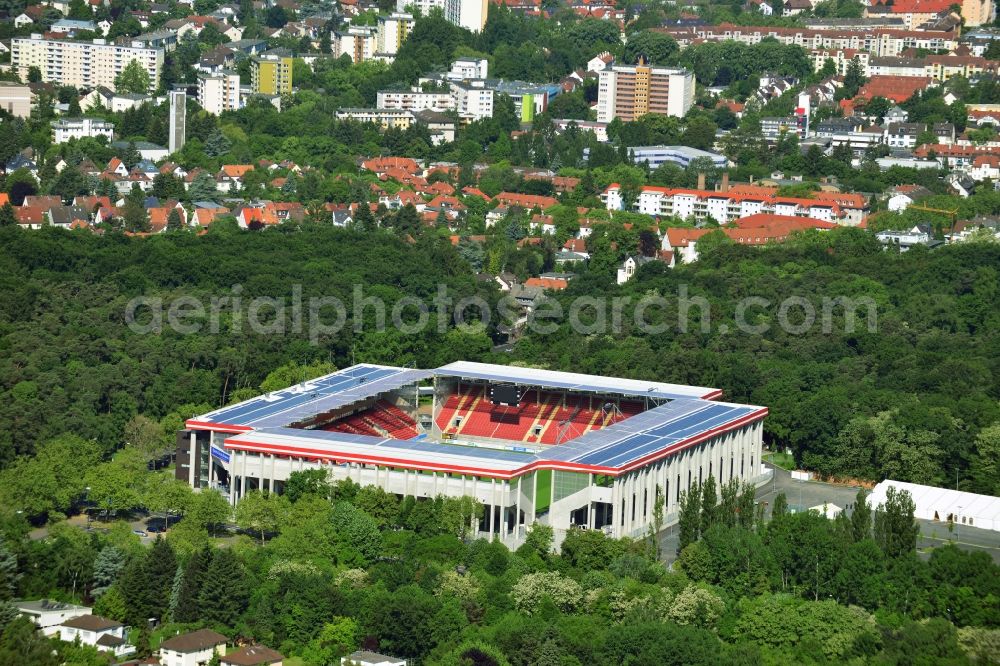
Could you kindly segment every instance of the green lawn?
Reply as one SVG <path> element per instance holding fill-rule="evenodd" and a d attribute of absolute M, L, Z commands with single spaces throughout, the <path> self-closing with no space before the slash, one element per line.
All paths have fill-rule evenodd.
<path fill-rule="evenodd" d="M 792 470 L 796 469 L 794 459 L 792 455 L 782 452 L 775 452 L 763 455 L 764 460 L 784 469 L 788 470 Z"/>
<path fill-rule="evenodd" d="M 548 509 L 551 503 L 552 483 L 552 470 L 537 470 L 536 473 L 538 481 L 536 490 L 537 494 L 535 498 L 535 509 L 536 517 Z"/>

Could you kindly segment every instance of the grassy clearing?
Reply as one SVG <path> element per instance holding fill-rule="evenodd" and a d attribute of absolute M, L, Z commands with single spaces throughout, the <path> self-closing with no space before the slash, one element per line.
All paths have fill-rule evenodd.
<path fill-rule="evenodd" d="M 782 452 L 774 452 L 763 455 L 764 460 L 778 467 L 788 470 L 792 470 L 796 469 L 793 455 Z"/>

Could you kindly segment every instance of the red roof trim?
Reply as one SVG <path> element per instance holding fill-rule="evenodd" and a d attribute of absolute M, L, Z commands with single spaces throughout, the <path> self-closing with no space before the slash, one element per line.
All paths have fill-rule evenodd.
<path fill-rule="evenodd" d="M 254 430 L 250 427 L 230 424 L 221 424 L 212 422 L 192 420 L 187 420 L 185 423 L 186 427 L 204 430 L 211 430 L 220 432 L 239 433 L 244 433 Z"/>

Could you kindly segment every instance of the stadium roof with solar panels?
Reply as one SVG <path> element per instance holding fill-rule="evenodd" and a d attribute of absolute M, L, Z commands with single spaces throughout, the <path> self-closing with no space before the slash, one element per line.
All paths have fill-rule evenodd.
<path fill-rule="evenodd" d="M 722 393 L 717 389 L 469 362 L 456 362 L 431 371 L 366 364 L 358 365 L 187 420 L 187 428 L 234 434 L 225 440 L 226 449 L 290 456 L 509 478 L 537 469 L 555 469 L 618 475 L 718 434 L 755 422 L 766 416 L 767 408 L 713 401 Z M 520 393 L 533 389 L 645 400 L 647 410 L 553 446 L 529 448 L 493 446 L 480 442 L 437 441 L 429 438 L 401 439 L 316 429 L 302 429 L 316 416 L 397 391 L 410 391 L 421 385 L 453 381 L 488 385 L 494 404 L 505 404 L 511 396 L 496 387 L 513 387 Z"/>

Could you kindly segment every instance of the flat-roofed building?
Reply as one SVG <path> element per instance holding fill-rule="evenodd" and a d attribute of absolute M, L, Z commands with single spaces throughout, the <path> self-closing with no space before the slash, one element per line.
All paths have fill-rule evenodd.
<path fill-rule="evenodd" d="M 558 541 L 572 528 L 600 529 L 615 537 L 644 535 L 653 524 L 653 506 L 658 493 L 664 500 L 663 527 L 677 522 L 681 494 L 701 481 L 759 483 L 766 475 L 760 464 L 763 421 L 767 408 L 718 401 L 719 389 L 528 368 L 457 362 L 432 370 L 362 364 L 189 419 L 177 436 L 177 478 L 197 488 L 220 488 L 234 503 L 253 490 L 283 493 L 290 474 L 305 469 L 324 470 L 330 482 L 345 479 L 422 501 L 436 497 L 471 497 L 486 508 L 475 532 L 517 546 L 532 523 L 540 521 L 554 528 Z"/>
<path fill-rule="evenodd" d="M 53 142 L 57 144 L 65 143 L 71 139 L 94 138 L 105 136 L 109 142 L 114 140 L 114 123 L 100 118 L 82 117 L 80 118 L 64 118 L 51 123 L 54 133 Z"/>
<path fill-rule="evenodd" d="M 239 74 L 230 70 L 221 70 L 214 73 L 199 72 L 197 76 L 198 80 L 198 101 L 204 110 L 215 115 L 219 115 L 226 111 L 234 111 L 242 107 L 240 80 Z"/>
<path fill-rule="evenodd" d="M 378 19 L 376 42 L 376 53 L 395 56 L 412 29 L 414 22 L 414 17 L 410 14 L 403 12 L 394 12 L 388 15 L 380 15 Z"/>
<path fill-rule="evenodd" d="M 0 108 L 15 117 L 22 118 L 30 117 L 32 98 L 32 94 L 28 85 L 12 82 L 4 81 L 0 83 Z"/>
<path fill-rule="evenodd" d="M 27 77 L 30 67 L 38 67 L 43 81 L 81 88 L 114 87 L 116 78 L 132 62 L 136 60 L 149 76 L 151 92 L 159 86 L 164 57 L 164 49 L 109 43 L 102 39 L 95 39 L 91 41 L 76 41 L 46 38 L 36 34 L 26 38 L 18 37 L 11 39 L 11 63 L 23 79 Z"/>
<path fill-rule="evenodd" d="M 46 599 L 34 601 L 17 601 L 13 602 L 14 607 L 23 615 L 33 620 L 45 635 L 51 636 L 59 632 L 59 625 L 68 620 L 90 614 L 92 609 L 88 607 Z"/>
<path fill-rule="evenodd" d="M 427 89 L 418 86 L 410 87 L 391 88 L 378 91 L 376 101 L 377 108 L 384 109 L 401 109 L 415 112 L 424 110 L 447 111 L 455 108 L 455 103 L 450 90 L 447 86 L 440 87 L 435 84 Z"/>
<path fill-rule="evenodd" d="M 377 51 L 378 39 L 378 28 L 369 26 L 349 26 L 346 31 L 335 32 L 335 40 L 333 46 L 333 55 L 338 58 L 344 55 L 348 55 L 355 64 L 371 60 Z"/>
<path fill-rule="evenodd" d="M 655 113 L 682 118 L 693 105 L 695 82 L 693 73 L 685 69 L 648 66 L 641 62 L 636 66 L 616 65 L 607 68 L 599 73 L 597 116 L 598 122 L 609 122 L 616 118 L 626 121 L 633 121 L 649 113 Z"/>
<path fill-rule="evenodd" d="M 340 120 L 352 119 L 358 122 L 379 124 L 384 128 L 390 128 L 407 129 L 414 123 L 414 116 L 410 111 L 395 109 L 361 108 L 343 108 L 336 111 L 336 117 Z"/>
<path fill-rule="evenodd" d="M 251 61 L 251 85 L 253 92 L 266 95 L 283 95 L 292 93 L 293 77 L 293 59 L 290 55 L 274 54 L 264 54 L 253 57 Z"/>

